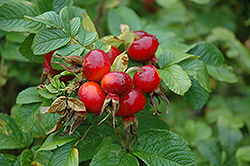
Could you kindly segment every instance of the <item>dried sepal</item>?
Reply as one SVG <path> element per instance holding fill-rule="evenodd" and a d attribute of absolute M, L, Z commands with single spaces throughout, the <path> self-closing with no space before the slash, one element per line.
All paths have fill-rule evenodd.
<path fill-rule="evenodd" d="M 71 66 L 68 66 L 59 62 L 53 62 L 56 63 L 65 69 L 65 70 L 75 73 L 81 72 L 83 70 L 84 58 L 80 56 L 74 55 L 66 56 L 62 56 L 58 54 L 56 55 L 59 55 L 54 57 L 57 58 L 62 58 L 66 63 L 70 65 Z"/>
<path fill-rule="evenodd" d="M 40 112 L 43 114 L 48 113 L 48 111 L 50 107 L 40 107 Z"/>
<path fill-rule="evenodd" d="M 54 126 L 56 127 L 54 127 L 50 130 L 46 132 L 46 134 L 50 134 L 55 132 L 61 129 L 66 121 L 68 112 L 65 112 L 63 116 L 61 117 L 60 118 L 57 122 L 58 123 Z"/>
<path fill-rule="evenodd" d="M 67 98 L 65 96 L 61 96 L 55 100 L 51 105 L 48 111 L 50 113 L 60 113 L 58 114 L 62 115 L 64 114 L 67 107 Z"/>
<path fill-rule="evenodd" d="M 83 102 L 78 99 L 77 99 L 70 97 L 68 99 L 68 106 L 73 110 L 77 112 L 86 112 L 86 108 Z"/>

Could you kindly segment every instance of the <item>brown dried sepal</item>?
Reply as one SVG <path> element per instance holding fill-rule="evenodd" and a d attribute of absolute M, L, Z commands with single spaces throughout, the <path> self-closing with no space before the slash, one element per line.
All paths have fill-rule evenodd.
<path fill-rule="evenodd" d="M 83 102 L 77 99 L 70 97 L 68 99 L 68 106 L 73 110 L 77 112 L 86 112 L 86 108 Z"/>
<path fill-rule="evenodd" d="M 84 58 L 80 56 L 74 55 L 66 56 L 62 56 L 58 54 L 56 55 L 59 55 L 54 57 L 59 58 L 63 58 L 63 59 L 66 63 L 70 65 L 71 66 L 68 66 L 59 62 L 53 62 L 56 63 L 62 67 L 66 70 L 74 73 L 78 73 L 82 71 L 83 69 L 84 62 Z"/>
<path fill-rule="evenodd" d="M 57 113 L 61 115 L 63 115 L 65 113 L 67 106 L 67 98 L 65 96 L 61 96 L 55 100 L 51 105 L 48 111 L 50 113 Z"/>
<path fill-rule="evenodd" d="M 55 132 L 61 129 L 66 121 L 68 113 L 69 112 L 65 112 L 63 116 L 58 120 L 56 125 L 54 126 L 56 127 L 54 127 L 50 130 L 46 132 L 46 134 L 50 134 Z"/>

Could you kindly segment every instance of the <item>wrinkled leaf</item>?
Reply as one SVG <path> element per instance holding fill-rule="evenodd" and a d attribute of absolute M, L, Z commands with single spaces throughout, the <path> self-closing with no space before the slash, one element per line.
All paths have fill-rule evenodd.
<path fill-rule="evenodd" d="M 20 92 L 17 97 L 16 102 L 18 104 L 27 104 L 40 102 L 44 101 L 44 99 L 40 97 L 36 87 L 30 87 Z"/>
<path fill-rule="evenodd" d="M 127 54 L 124 52 L 123 53 L 116 57 L 111 67 L 111 71 L 122 71 L 124 72 L 128 67 L 128 63 L 129 59 Z"/>

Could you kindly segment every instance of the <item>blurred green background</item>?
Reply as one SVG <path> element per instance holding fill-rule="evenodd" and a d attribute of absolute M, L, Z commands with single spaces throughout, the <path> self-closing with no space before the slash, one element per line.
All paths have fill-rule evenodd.
<path fill-rule="evenodd" d="M 166 93 L 171 103 L 171 108 L 170 113 L 161 115 L 162 119 L 167 122 L 171 130 L 178 134 L 185 139 L 193 151 L 199 165 L 236 165 L 245 166 L 250 165 L 250 139 L 249 135 L 250 127 L 250 0 L 98 0 L 75 0 L 73 5 L 86 12 L 87 12 L 94 21 L 101 37 L 111 34 L 118 35 L 116 29 L 112 29 L 112 24 L 118 24 L 114 16 L 121 17 L 130 27 L 137 26 L 141 29 L 156 35 L 159 40 L 161 47 L 167 46 L 168 42 L 179 42 L 191 45 L 192 44 L 199 41 L 206 41 L 212 43 L 218 47 L 224 55 L 226 60 L 226 64 L 231 65 L 234 72 L 240 80 L 235 84 L 230 84 L 222 82 L 218 82 L 211 78 L 210 83 L 212 90 L 209 101 L 201 111 L 193 110 L 187 106 L 184 99 L 167 90 Z M 14 104 L 18 92 L 30 86 L 36 86 L 39 84 L 42 71 L 42 63 L 32 63 L 21 55 L 18 51 L 21 43 L 29 35 L 25 33 L 9 32 L 0 31 L 0 53 L 1 57 L 0 68 L 0 111 L 9 114 Z M 167 108 L 163 101 L 160 110 Z M 30 0 L 36 4 L 36 0 Z"/>

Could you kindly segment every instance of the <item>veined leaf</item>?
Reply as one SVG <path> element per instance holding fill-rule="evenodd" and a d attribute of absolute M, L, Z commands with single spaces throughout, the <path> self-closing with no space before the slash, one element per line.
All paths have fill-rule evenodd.
<path fill-rule="evenodd" d="M 36 22 L 29 21 L 25 21 L 24 16 L 24 15 L 28 15 L 33 17 L 39 15 L 39 12 L 36 6 L 32 3 L 28 1 L 8 1 L 0 5 L 0 29 L 10 32 L 10 31 L 23 32 L 28 32 L 32 33 L 36 32 L 41 29 L 44 28 L 44 25 L 40 23 Z"/>
<path fill-rule="evenodd" d="M 106 52 L 107 52 L 111 49 L 111 45 L 106 44 L 106 43 L 101 40 L 97 39 L 99 40 L 96 40 L 94 44 L 93 49 L 100 49 Z"/>
<path fill-rule="evenodd" d="M 76 17 L 72 19 L 70 23 L 71 30 L 71 34 L 72 38 L 73 36 L 77 35 L 78 32 L 80 28 L 81 24 L 80 18 L 78 17 Z"/>
<path fill-rule="evenodd" d="M 206 90 L 209 92 L 211 92 L 211 90 L 209 82 L 209 76 L 206 65 L 203 61 L 195 59 L 188 59 L 179 63 L 179 64 L 185 72 L 186 72 L 196 80 L 197 80 L 200 85 Z"/>
<path fill-rule="evenodd" d="M 236 75 L 230 70 L 233 70 L 229 67 L 225 66 L 219 66 L 207 65 L 207 69 L 210 76 L 212 76 L 215 80 L 222 81 L 229 83 L 234 83 L 238 82 L 238 79 Z"/>
<path fill-rule="evenodd" d="M 91 19 L 87 14 L 83 13 L 84 17 L 83 18 L 83 26 L 86 31 L 93 32 L 97 33 L 97 31 L 94 24 Z"/>
<path fill-rule="evenodd" d="M 54 12 L 59 13 L 64 7 L 68 6 L 70 9 L 73 5 L 74 0 L 73 2 L 73 0 L 52 0 L 53 2 L 53 11 L 56 11 Z"/>
<path fill-rule="evenodd" d="M 164 166 L 169 165 L 178 165 L 193 166 L 197 165 L 195 161 L 194 155 L 185 142 L 178 135 L 167 130 L 163 130 L 151 129 L 152 130 L 147 130 L 143 132 L 138 135 L 138 140 L 140 144 L 134 143 L 132 147 L 134 151 L 132 153 L 143 161 L 144 161 L 146 165 L 150 166 L 155 165 L 160 166 L 160 165 Z"/>
<path fill-rule="evenodd" d="M 39 54 L 37 55 L 44 54 L 45 54 L 57 49 L 69 43 L 71 39 L 68 34 L 59 29 L 43 29 L 37 33 L 34 39 L 32 46 L 32 48 L 34 52 L 34 54 Z"/>
<path fill-rule="evenodd" d="M 43 63 L 43 55 L 34 55 L 32 49 L 31 51 L 31 46 L 33 42 L 33 40 L 35 36 L 35 34 L 30 34 L 21 44 L 19 48 L 19 52 L 23 55 L 22 56 L 28 59 L 33 62 L 39 63 Z"/>
<path fill-rule="evenodd" d="M 80 26 L 79 31 L 77 35 L 77 39 L 79 42 L 81 44 L 85 46 L 87 46 L 91 44 L 95 39 L 96 41 L 97 35 L 97 33 L 95 32 L 86 31 L 82 26 Z"/>
<path fill-rule="evenodd" d="M 49 164 L 47 165 L 52 166 L 75 166 L 79 165 L 79 159 L 78 150 L 71 144 L 73 143 L 69 143 L 59 148 L 55 151 L 50 159 Z"/>
<path fill-rule="evenodd" d="M 22 151 L 20 159 L 21 163 L 21 165 L 33 165 L 30 163 L 32 163 L 34 155 L 31 149 L 26 149 Z"/>
<path fill-rule="evenodd" d="M 115 140 L 116 136 L 114 131 L 112 127 L 111 127 L 106 123 L 104 123 L 97 127 L 96 124 L 91 128 L 85 138 L 81 141 L 79 143 L 76 147 L 79 149 L 80 162 L 89 160 L 89 159 L 93 158 L 93 157 L 100 149 L 106 145 L 110 144 Z"/>
<path fill-rule="evenodd" d="M 33 141 L 33 138 L 31 134 L 29 133 L 26 134 L 21 131 L 19 127 L 15 122 L 15 120 L 6 114 L 2 113 L 0 113 L 0 149 L 16 149 L 23 148 L 30 145 Z"/>
<path fill-rule="evenodd" d="M 182 43 L 176 42 L 169 42 L 161 44 L 161 48 L 165 50 L 167 49 L 176 50 L 183 51 L 181 52 L 186 53 L 190 50 L 196 46 L 196 44 L 188 45 Z"/>
<path fill-rule="evenodd" d="M 44 99 L 40 97 L 39 98 L 39 94 L 36 87 L 30 87 L 20 92 L 17 97 L 16 102 L 18 104 L 27 104 L 40 102 L 44 101 Z"/>
<path fill-rule="evenodd" d="M 72 44 L 65 46 L 59 49 L 58 50 L 58 54 L 63 55 L 61 56 L 76 55 L 81 55 L 85 49 L 85 47 L 80 46 L 82 45 L 75 44 Z"/>
<path fill-rule="evenodd" d="M 39 109 L 41 104 L 39 103 L 34 103 L 32 104 L 27 104 L 21 105 L 20 109 L 19 110 L 16 115 L 16 123 L 21 126 L 22 129 L 24 133 L 28 133 L 30 131 L 37 121 L 37 120 L 36 116 L 40 113 Z"/>
<path fill-rule="evenodd" d="M 137 161 L 136 157 L 129 153 L 126 153 L 125 150 L 122 150 L 116 157 L 115 155 L 117 151 L 121 148 L 121 146 L 116 144 L 110 144 L 106 146 L 105 146 L 93 157 L 91 161 L 90 166 L 104 166 L 111 165 L 128 166 L 138 166 L 139 164 L 138 159 Z"/>
<path fill-rule="evenodd" d="M 182 96 L 188 91 L 191 86 L 191 82 L 189 77 L 187 73 L 178 65 L 171 65 L 171 66 L 161 69 L 159 69 L 159 72 L 161 77 L 165 83 L 169 88 L 169 89 L 178 94 Z"/>
<path fill-rule="evenodd" d="M 62 132 L 62 128 L 61 130 L 55 133 L 51 133 L 47 138 L 40 148 L 36 151 L 36 153 L 43 150 L 53 150 L 65 144 L 73 141 L 78 139 L 79 135 L 80 134 L 75 131 L 70 137 L 68 134 L 67 134 L 63 136 L 61 136 Z"/>
<path fill-rule="evenodd" d="M 69 19 L 69 7 L 67 6 L 63 8 L 60 12 L 60 17 L 63 27 L 63 28 L 66 32 L 67 34 L 71 36 L 71 28 L 70 24 L 71 26 Z"/>
<path fill-rule="evenodd" d="M 198 57 L 194 55 L 190 54 L 187 54 L 182 52 L 178 50 L 172 50 L 170 49 L 165 51 L 160 55 L 159 60 L 159 66 L 162 68 L 166 67 L 164 66 L 169 66 L 182 61 L 189 58 L 194 58 L 198 59 Z"/>
<path fill-rule="evenodd" d="M 209 98 L 209 92 L 208 92 L 204 89 L 199 84 L 195 79 L 191 77 L 192 86 L 190 88 L 184 96 L 184 98 L 189 106 L 194 109 L 197 110 L 201 110 L 202 108 L 207 102 Z"/>
<path fill-rule="evenodd" d="M 26 20 L 30 20 L 42 23 L 46 25 L 46 26 L 58 28 L 62 29 L 63 27 L 62 23 L 58 14 L 53 11 L 48 11 L 50 12 L 47 12 L 35 17 L 28 16 L 24 16 L 24 17 Z"/>
<path fill-rule="evenodd" d="M 219 49 L 215 46 L 212 44 L 205 42 L 199 42 L 201 43 L 197 43 L 197 45 L 187 53 L 192 54 L 199 56 L 200 56 L 200 60 L 204 61 L 206 64 L 211 65 L 218 66 L 222 64 L 225 60 L 223 55 Z"/>

